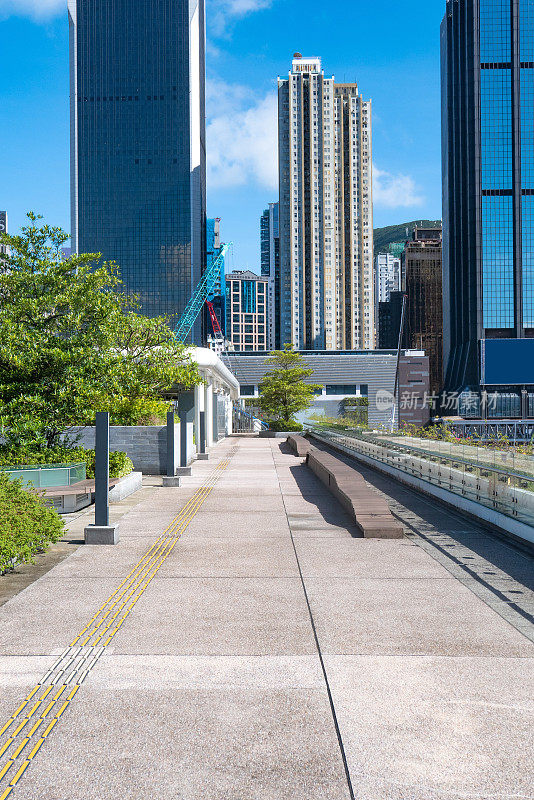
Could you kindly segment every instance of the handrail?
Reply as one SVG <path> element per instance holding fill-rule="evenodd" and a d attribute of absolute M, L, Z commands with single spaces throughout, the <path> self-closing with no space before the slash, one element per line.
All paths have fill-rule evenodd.
<path fill-rule="evenodd" d="M 390 442 L 386 440 L 381 440 L 376 437 L 370 436 L 358 436 L 353 434 L 330 431 L 326 431 L 322 429 L 311 428 L 312 432 L 316 432 L 320 434 L 348 439 L 352 439 L 356 441 L 369 442 L 375 445 L 388 448 L 388 449 L 409 455 L 413 455 L 422 457 L 428 456 L 429 460 L 436 459 L 454 463 L 462 464 L 477 468 L 483 471 L 493 472 L 522 480 L 526 479 L 534 482 L 534 473 L 518 473 L 505 469 L 501 469 L 478 462 L 469 461 L 460 457 L 456 457 L 435 452 Z"/>

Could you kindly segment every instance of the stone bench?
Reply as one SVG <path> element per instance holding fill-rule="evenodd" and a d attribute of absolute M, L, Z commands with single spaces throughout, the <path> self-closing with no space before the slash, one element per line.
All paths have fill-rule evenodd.
<path fill-rule="evenodd" d="M 302 457 L 306 457 L 309 452 L 315 449 L 308 439 L 300 435 L 294 434 L 290 434 L 287 438 L 287 442 L 289 446 L 297 456 Z"/>
<path fill-rule="evenodd" d="M 365 538 L 402 538 L 404 533 L 401 525 L 393 516 L 386 501 L 372 490 L 358 471 L 331 454 L 311 448 L 307 455 L 307 465 L 331 491 L 347 512 L 354 520 L 357 527 Z"/>

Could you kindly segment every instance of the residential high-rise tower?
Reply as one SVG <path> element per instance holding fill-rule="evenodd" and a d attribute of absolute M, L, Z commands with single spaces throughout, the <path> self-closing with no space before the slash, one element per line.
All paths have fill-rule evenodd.
<path fill-rule="evenodd" d="M 461 390 L 465 388 L 524 392 L 534 385 L 534 188 L 534 0 L 448 0 L 441 31 L 442 57 L 444 260 L 444 329 L 447 390 Z"/>
<path fill-rule="evenodd" d="M 104 259 L 118 262 L 126 291 L 138 295 L 143 313 L 150 315 L 168 314 L 176 319 L 180 315 L 201 275 L 206 257 L 205 211 L 205 41 L 204 0 L 105 0 L 69 0 L 71 83 L 71 163 L 72 245 L 77 252 L 101 252 Z M 200 318 L 192 331 L 193 341 L 200 343 Z"/>
<path fill-rule="evenodd" d="M 269 349 L 280 349 L 284 344 L 280 338 L 280 316 L 281 312 L 280 301 L 280 268 L 279 225 L 279 203 L 269 203 L 269 207 L 264 210 L 260 219 L 261 265 L 261 274 L 270 278 L 269 285 L 269 332 L 268 345 Z"/>
<path fill-rule="evenodd" d="M 371 103 L 362 99 L 356 83 L 336 84 L 333 78 L 325 78 L 319 58 L 303 58 L 298 52 L 294 57 L 289 77 L 278 80 L 279 112 L 280 253 L 281 342 L 291 342 L 300 349 L 372 349 L 375 345 L 373 261 L 371 114 Z"/>

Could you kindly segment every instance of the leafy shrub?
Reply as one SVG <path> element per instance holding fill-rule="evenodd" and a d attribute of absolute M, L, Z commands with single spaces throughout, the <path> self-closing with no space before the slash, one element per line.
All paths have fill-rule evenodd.
<path fill-rule="evenodd" d="M 0 447 L 0 466 L 46 464 L 56 464 L 85 462 L 87 479 L 94 478 L 95 460 L 95 451 L 78 447 L 70 448 L 62 446 L 35 451 L 23 449 L 16 449 L 5 447 Z M 115 452 L 109 454 L 110 478 L 118 478 L 131 473 L 133 469 L 133 463 L 123 451 Z"/>
<path fill-rule="evenodd" d="M 6 473 L 0 470 L 0 575 L 19 562 L 31 561 L 36 553 L 46 550 L 49 544 L 58 541 L 63 531 L 64 523 L 54 510 L 46 507 L 42 499 L 34 492 L 23 489 L 21 480 L 11 480 Z"/>
<path fill-rule="evenodd" d="M 369 407 L 369 402 L 368 397 L 345 397 L 342 402 L 345 408 L 352 407 Z"/>
<path fill-rule="evenodd" d="M 303 425 L 295 421 L 273 420 L 269 420 L 268 422 L 270 429 L 276 432 L 279 431 L 303 431 Z"/>
<path fill-rule="evenodd" d="M 110 412 L 110 425 L 128 426 L 147 425 L 166 425 L 166 413 L 172 409 L 172 404 L 165 400 L 152 400 L 144 398 L 137 398 L 133 399 L 121 397 L 114 397 L 100 403 L 99 410 Z M 86 425 L 95 425 L 94 414 L 86 420 Z"/>
<path fill-rule="evenodd" d="M 368 413 L 369 401 L 367 397 L 348 397 L 343 399 L 342 403 L 343 415 L 354 423 L 365 426 L 368 424 Z"/>
<path fill-rule="evenodd" d="M 119 478 L 129 474 L 133 471 L 133 463 L 129 457 L 123 451 L 110 451 L 109 456 L 109 470 L 111 478 Z M 85 450 L 86 457 L 85 458 L 88 478 L 94 478 L 95 474 L 95 450 Z"/>

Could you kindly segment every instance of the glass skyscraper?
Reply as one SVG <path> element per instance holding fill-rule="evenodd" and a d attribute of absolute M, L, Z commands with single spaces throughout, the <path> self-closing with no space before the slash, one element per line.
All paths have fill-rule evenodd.
<path fill-rule="evenodd" d="M 534 338 L 534 0 L 448 0 L 442 27 L 442 70 L 444 221 L 444 323 L 446 371 L 446 388 L 453 390 L 481 387 L 491 390 L 524 392 L 534 386 L 534 350 L 526 340 Z M 515 367 L 505 370 L 490 360 L 498 358 Z M 529 370 L 524 355 L 531 352 L 533 357 Z"/>
<path fill-rule="evenodd" d="M 205 39 L 204 0 L 69 0 L 71 79 L 71 169 L 72 241 L 76 252 L 101 252 L 105 260 L 117 261 L 127 292 L 138 295 L 143 313 L 151 316 L 166 314 L 177 320 L 200 278 L 206 259 L 205 198 Z M 193 341 L 200 343 L 200 318 L 193 329 Z"/>

